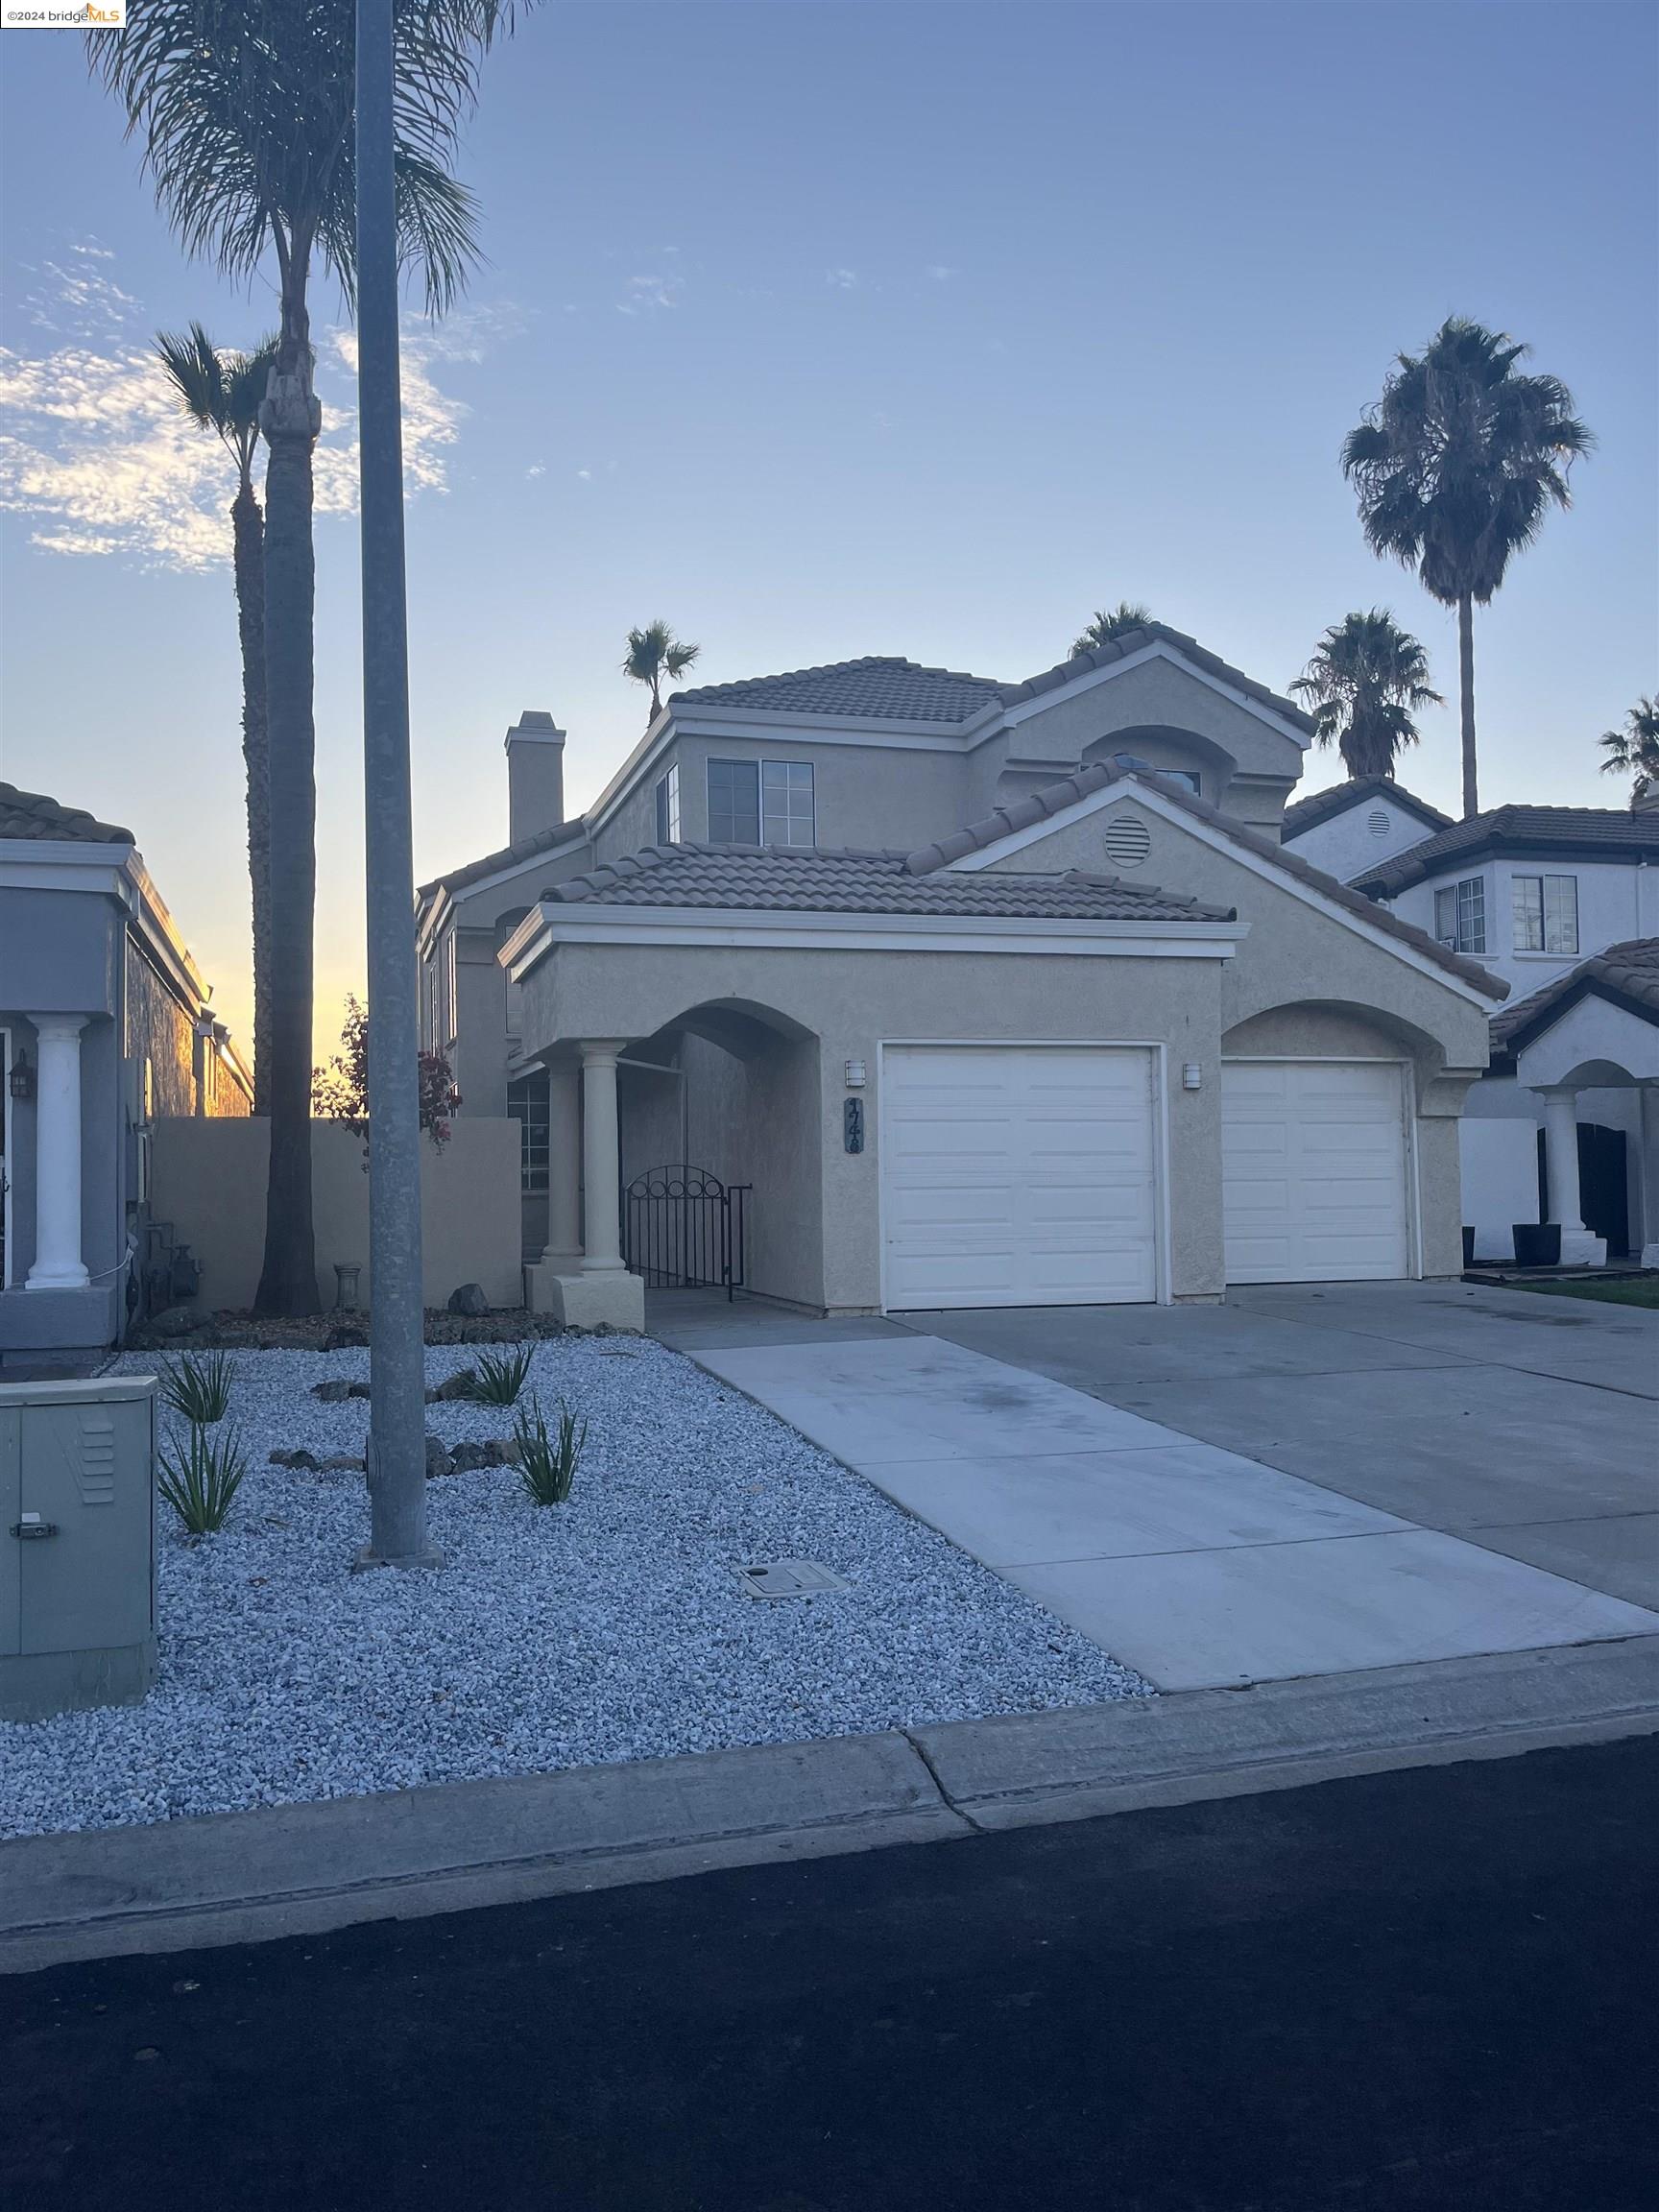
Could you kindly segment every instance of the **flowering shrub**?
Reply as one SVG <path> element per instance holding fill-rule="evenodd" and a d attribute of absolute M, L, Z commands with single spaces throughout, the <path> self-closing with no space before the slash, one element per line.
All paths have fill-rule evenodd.
<path fill-rule="evenodd" d="M 332 1057 L 327 1067 L 313 1070 L 312 1107 L 315 1116 L 341 1121 L 366 1141 L 369 1116 L 367 1061 L 369 1023 L 368 1011 L 353 995 L 348 994 L 341 1036 L 341 1051 Z M 452 1135 L 450 1118 L 463 1102 L 445 1055 L 421 1050 L 418 1055 L 420 1125 L 440 1151 Z"/>

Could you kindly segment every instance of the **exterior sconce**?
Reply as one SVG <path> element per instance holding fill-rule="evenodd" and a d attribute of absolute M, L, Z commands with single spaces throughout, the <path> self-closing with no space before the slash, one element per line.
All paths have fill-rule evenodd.
<path fill-rule="evenodd" d="M 24 1052 L 20 1049 L 11 1067 L 8 1087 L 12 1099 L 27 1101 L 35 1096 L 35 1072 Z"/>
<path fill-rule="evenodd" d="M 844 1063 L 846 1087 L 850 1089 L 863 1087 L 867 1080 L 866 1062 L 861 1059 L 849 1059 Z"/>
<path fill-rule="evenodd" d="M 1202 1070 L 1199 1063 L 1190 1063 L 1183 1064 L 1182 1076 L 1182 1086 L 1185 1091 L 1196 1093 L 1202 1088 Z"/>

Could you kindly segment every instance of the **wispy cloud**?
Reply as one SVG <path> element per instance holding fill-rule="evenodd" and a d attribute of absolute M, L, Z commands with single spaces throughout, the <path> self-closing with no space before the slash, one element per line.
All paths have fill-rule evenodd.
<path fill-rule="evenodd" d="M 200 572 L 229 559 L 228 507 L 234 488 L 224 449 L 183 417 L 153 353 L 140 304 L 94 264 L 108 255 L 93 247 L 69 266 L 46 265 L 37 326 L 58 332 L 61 343 L 37 355 L 0 348 L 0 507 L 33 517 L 32 541 L 45 551 L 70 557 L 121 556 L 142 566 Z M 416 320 L 405 327 L 403 353 L 403 434 L 406 481 L 411 494 L 446 490 L 446 456 L 469 410 L 439 386 L 434 369 L 482 359 L 488 347 L 518 325 L 514 310 L 486 308 L 463 311 L 444 325 Z M 351 515 L 357 504 L 356 414 L 351 402 L 356 355 L 355 333 L 335 329 L 319 340 L 318 381 L 325 429 L 315 459 L 316 509 L 324 516 Z"/>
<path fill-rule="evenodd" d="M 617 312 L 632 316 L 674 307 L 685 289 L 685 279 L 677 275 L 643 274 L 629 277 L 623 299 L 615 302 Z"/>
<path fill-rule="evenodd" d="M 954 269 L 942 264 L 929 264 L 925 270 L 925 275 L 929 280 L 940 283 L 948 281 L 955 273 Z"/>
<path fill-rule="evenodd" d="M 858 273 L 851 268 L 839 267 L 826 271 L 826 281 L 832 287 L 848 290 L 855 288 L 858 283 Z"/>

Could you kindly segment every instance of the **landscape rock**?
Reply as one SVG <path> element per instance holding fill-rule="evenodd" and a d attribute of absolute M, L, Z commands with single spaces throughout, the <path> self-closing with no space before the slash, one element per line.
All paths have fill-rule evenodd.
<path fill-rule="evenodd" d="M 326 1352 L 344 1349 L 368 1348 L 369 1337 L 366 1330 L 356 1325 L 339 1325 L 330 1329 L 323 1343 L 322 1349 Z"/>
<path fill-rule="evenodd" d="M 476 1380 L 476 1369 L 469 1366 L 458 1371 L 427 1392 L 428 1403 L 444 1403 L 469 1399 L 472 1385 Z"/>
<path fill-rule="evenodd" d="M 347 1454 L 329 1455 L 321 1462 L 320 1472 L 366 1472 L 366 1458 Z"/>
<path fill-rule="evenodd" d="M 372 1387 L 367 1382 L 353 1381 L 348 1384 L 348 1396 L 353 1399 L 369 1400 L 372 1395 Z"/>
<path fill-rule="evenodd" d="M 303 1448 L 290 1451 L 275 1450 L 269 1455 L 270 1463 L 297 1471 L 321 1472 L 322 1462 L 312 1454 Z"/>
<path fill-rule="evenodd" d="M 312 1395 L 321 1402 L 329 1404 L 345 1402 L 352 1393 L 352 1386 L 346 1379 L 323 1381 L 312 1385 Z"/>
<path fill-rule="evenodd" d="M 456 1473 L 470 1472 L 500 1463 L 493 1455 L 492 1443 L 461 1440 L 450 1449 L 451 1471 Z"/>
<path fill-rule="evenodd" d="M 426 1477 L 430 1479 L 445 1476 L 454 1471 L 454 1460 L 441 1438 L 428 1432 L 425 1438 Z"/>
<path fill-rule="evenodd" d="M 447 1302 L 447 1309 L 450 1312 L 474 1317 L 481 1317 L 489 1312 L 489 1301 L 482 1286 L 474 1282 L 460 1286 L 451 1293 Z"/>
<path fill-rule="evenodd" d="M 182 1306 L 172 1306 L 150 1317 L 147 1326 L 152 1332 L 164 1336 L 179 1337 L 190 1333 L 200 1326 L 204 1318 L 196 1310 Z"/>

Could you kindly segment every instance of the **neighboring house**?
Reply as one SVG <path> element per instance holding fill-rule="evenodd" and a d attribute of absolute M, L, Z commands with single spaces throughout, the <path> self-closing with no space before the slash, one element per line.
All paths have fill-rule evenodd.
<path fill-rule="evenodd" d="M 1282 843 L 1310 863 L 1347 883 L 1452 825 L 1451 819 L 1389 778 L 1368 777 L 1345 781 L 1286 805 L 1283 819 Z"/>
<path fill-rule="evenodd" d="M 1478 1259 L 1511 1260 L 1514 1223 L 1560 1222 L 1564 1261 L 1595 1262 L 1642 1251 L 1652 1239 L 1646 1225 L 1659 1187 L 1659 1154 L 1639 1071 L 1609 1048 L 1559 1067 L 1534 1052 L 1518 1061 L 1510 1046 L 1516 1021 L 1540 998 L 1554 1006 L 1553 985 L 1577 976 L 1596 999 L 1596 955 L 1659 936 L 1659 804 L 1649 801 L 1623 808 L 1509 805 L 1446 827 L 1354 876 L 1354 885 L 1450 949 L 1480 961 L 1510 983 L 1513 1001 L 1494 1022 L 1492 1069 L 1467 1100 L 1463 1140 L 1465 1219 L 1474 1227 Z M 1615 1023 L 1640 1056 L 1648 1025 L 1639 1019 L 1633 1031 Z"/>
<path fill-rule="evenodd" d="M 207 991 L 126 829 L 0 782 L 0 1052 L 5 1073 L 0 1146 L 5 1215 L 0 1261 L 0 1368 L 81 1360 L 119 1340 L 134 1295 L 144 1230 L 148 1127 L 156 1117 L 248 1115 L 252 1087 L 224 1026 L 211 1016 Z"/>
<path fill-rule="evenodd" d="M 423 888 L 420 903 L 425 1036 L 453 1055 L 465 1108 L 521 1118 L 531 1296 L 573 1320 L 637 1316 L 638 1286 L 618 1246 L 623 1186 L 652 1166 L 689 1163 L 749 1187 L 748 1282 L 758 1293 L 827 1311 L 1218 1296 L 1227 1283 L 1454 1274 L 1459 1265 L 1456 1115 L 1486 1061 L 1486 1018 L 1505 994 L 1501 980 L 1280 848 L 1278 831 L 1313 728 L 1301 709 L 1173 631 L 1153 624 L 1017 685 L 877 659 L 677 693 L 583 820 L 563 819 L 561 733 L 546 715 L 525 715 L 507 736 L 512 843 Z"/>

